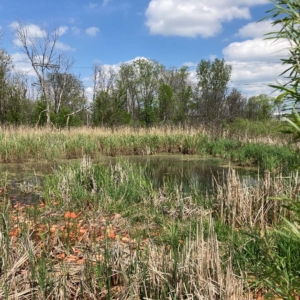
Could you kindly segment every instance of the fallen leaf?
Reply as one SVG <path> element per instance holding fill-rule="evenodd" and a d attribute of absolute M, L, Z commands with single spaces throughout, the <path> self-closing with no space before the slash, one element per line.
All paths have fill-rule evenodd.
<path fill-rule="evenodd" d="M 107 227 L 106 232 L 106 236 L 109 238 L 114 239 L 116 238 L 116 234 L 114 229 L 113 229 L 111 224 Z"/>
<path fill-rule="evenodd" d="M 78 257 L 75 255 L 69 255 L 65 260 L 69 262 L 73 262 L 78 260 Z"/>
<path fill-rule="evenodd" d="M 81 252 L 81 250 L 80 249 L 72 248 L 74 254 L 80 254 Z"/>
<path fill-rule="evenodd" d="M 83 235 L 84 234 L 88 231 L 88 230 L 84 228 L 80 228 L 79 233 Z"/>
<path fill-rule="evenodd" d="M 96 240 L 97 242 L 104 239 L 104 237 L 105 236 L 101 235 L 97 237 Z"/>
<path fill-rule="evenodd" d="M 62 260 L 63 259 L 67 256 L 66 255 L 65 253 L 60 253 L 62 254 L 57 254 L 56 257 L 57 258 Z"/>
<path fill-rule="evenodd" d="M 50 229 L 50 232 L 53 233 L 56 231 L 57 227 L 57 225 L 52 225 Z"/>
<path fill-rule="evenodd" d="M 127 237 L 122 237 L 121 240 L 122 242 L 126 243 L 130 242 L 130 239 Z"/>
<path fill-rule="evenodd" d="M 86 261 L 85 260 L 84 258 L 80 259 L 79 259 L 75 262 L 78 264 L 82 264 Z"/>
<path fill-rule="evenodd" d="M 64 216 L 65 218 L 70 219 L 75 219 L 79 216 L 75 213 L 73 212 L 69 212 L 69 211 L 65 213 Z"/>
<path fill-rule="evenodd" d="M 109 230 L 111 231 L 107 232 L 107 237 L 113 239 L 117 238 L 116 237 L 116 235 L 114 231 L 115 230 Z"/>
<path fill-rule="evenodd" d="M 14 230 L 9 232 L 9 236 L 14 237 L 12 236 L 16 237 L 19 233 L 20 229 L 19 231 L 19 228 L 18 228 Z"/>

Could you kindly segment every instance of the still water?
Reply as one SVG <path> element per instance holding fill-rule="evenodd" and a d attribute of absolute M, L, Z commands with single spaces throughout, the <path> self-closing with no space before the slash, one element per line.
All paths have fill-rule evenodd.
<path fill-rule="evenodd" d="M 160 187 L 164 182 L 171 181 L 186 187 L 192 182 L 196 182 L 203 187 L 208 189 L 212 184 L 213 178 L 217 178 L 219 182 L 226 177 L 228 170 L 228 165 L 222 165 L 220 160 L 212 159 L 204 159 L 200 156 L 176 155 L 158 155 L 156 156 L 132 156 L 120 158 L 110 158 L 106 157 L 94 162 L 106 165 L 113 164 L 119 159 L 128 160 L 134 164 L 143 165 L 146 169 L 146 171 L 152 180 L 154 186 Z M 53 164 L 45 163 L 35 163 L 31 162 L 23 164 L 5 164 L 1 165 L 1 186 L 6 182 L 9 187 L 9 197 L 13 203 L 18 201 L 25 204 L 30 204 L 39 201 L 40 197 L 38 190 L 38 186 L 42 185 L 43 177 L 47 174 L 49 174 L 61 164 L 70 163 L 70 161 L 61 161 Z M 248 169 L 236 168 L 237 172 L 243 181 L 247 183 L 255 180 L 257 173 L 257 168 Z"/>

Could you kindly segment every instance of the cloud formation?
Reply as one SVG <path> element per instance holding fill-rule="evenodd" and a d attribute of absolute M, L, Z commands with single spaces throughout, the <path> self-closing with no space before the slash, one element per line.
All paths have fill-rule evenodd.
<path fill-rule="evenodd" d="M 65 34 L 68 30 L 69 29 L 68 26 L 62 26 L 57 29 L 59 37 L 60 36 L 61 36 Z"/>
<path fill-rule="evenodd" d="M 251 19 L 249 7 L 268 3 L 268 0 L 209 0 L 211 1 L 203 0 L 151 0 L 146 11 L 146 15 L 147 19 L 146 24 L 149 28 L 151 34 L 155 34 L 167 36 L 175 36 L 194 37 L 198 36 L 205 37 L 212 37 L 219 33 L 222 29 L 222 23 L 230 21 L 234 19 Z"/>
<path fill-rule="evenodd" d="M 20 26 L 21 25 L 29 38 L 41 38 L 45 36 L 46 36 L 46 31 L 42 29 L 41 28 L 40 26 L 33 24 L 21 24 L 17 22 L 14 22 L 9 25 L 9 26 L 13 31 L 17 31 Z"/>
<path fill-rule="evenodd" d="M 86 34 L 93 37 L 97 35 L 100 30 L 98 27 L 91 27 L 86 29 Z"/>
<path fill-rule="evenodd" d="M 14 64 L 15 65 L 14 70 L 18 72 L 25 73 L 29 76 L 36 76 L 36 75 L 30 63 L 26 54 L 24 53 L 17 52 L 12 54 L 11 55 L 12 61 Z"/>
<path fill-rule="evenodd" d="M 243 38 L 262 38 L 266 37 L 265 35 L 270 32 L 275 32 L 279 31 L 282 27 L 278 24 L 277 23 L 274 27 L 272 24 L 270 20 L 263 20 L 265 21 L 248 23 L 248 24 L 239 29 L 238 33 L 236 35 Z"/>
<path fill-rule="evenodd" d="M 274 90 L 267 85 L 276 83 L 276 80 L 283 82 L 284 78 L 279 77 L 281 73 L 287 69 L 287 66 L 282 66 L 280 59 L 288 56 L 289 54 L 290 42 L 282 40 L 281 41 L 265 40 L 263 37 L 266 33 L 280 29 L 279 27 L 273 28 L 270 21 L 263 21 L 265 22 L 253 23 L 249 23 L 240 29 L 236 35 L 248 39 L 241 42 L 233 42 L 223 49 L 223 54 L 226 62 L 233 66 L 232 74 L 231 78 L 232 82 L 232 86 L 235 86 L 244 92 L 249 94 L 270 93 Z"/>
<path fill-rule="evenodd" d="M 57 49 L 65 51 L 74 51 L 77 49 L 70 47 L 70 46 L 59 41 L 57 41 L 55 46 L 56 48 Z"/>

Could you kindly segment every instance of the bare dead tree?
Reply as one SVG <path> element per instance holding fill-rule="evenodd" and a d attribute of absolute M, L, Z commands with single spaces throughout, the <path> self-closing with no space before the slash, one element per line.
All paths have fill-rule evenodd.
<path fill-rule="evenodd" d="M 51 69 L 59 68 L 59 65 L 57 65 L 57 57 L 55 52 L 55 48 L 59 35 L 59 29 L 56 28 L 51 34 L 49 31 L 43 30 L 38 27 L 34 25 L 28 25 L 19 21 L 14 25 L 16 39 L 15 46 L 19 48 L 22 52 L 26 54 L 36 75 L 44 97 L 46 104 L 46 122 L 47 126 L 50 126 L 50 100 L 48 96 L 47 89 L 47 83 L 46 78 L 47 72 Z"/>
<path fill-rule="evenodd" d="M 73 81 L 69 79 L 71 79 L 70 70 L 74 64 L 75 60 L 64 55 L 59 55 L 57 60 L 56 63 L 58 67 L 54 69 L 54 71 L 49 74 L 48 73 L 47 80 L 49 83 L 49 87 L 52 91 L 54 106 L 54 111 L 56 114 L 59 112 L 62 102 L 63 97 L 66 90 L 73 88 Z"/>
<path fill-rule="evenodd" d="M 114 87 L 117 75 L 117 73 L 112 67 L 106 68 L 103 66 L 96 64 L 95 64 L 93 68 L 93 100 L 95 100 L 95 96 L 96 98 L 98 92 L 100 91 L 111 92 Z"/>

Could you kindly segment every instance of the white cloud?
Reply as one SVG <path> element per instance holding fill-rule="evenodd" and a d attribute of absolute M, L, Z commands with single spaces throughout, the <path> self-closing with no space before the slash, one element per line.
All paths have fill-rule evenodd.
<path fill-rule="evenodd" d="M 70 47 L 70 46 L 59 41 L 57 41 L 55 46 L 56 48 L 57 49 L 65 51 L 74 51 L 77 49 Z"/>
<path fill-rule="evenodd" d="M 58 28 L 58 35 L 61 36 L 65 34 L 68 30 L 69 29 L 68 26 L 62 26 Z"/>
<path fill-rule="evenodd" d="M 101 30 L 97 27 L 91 27 L 86 29 L 86 34 L 90 36 L 94 36 L 93 37 L 97 35 L 97 33 Z"/>
<path fill-rule="evenodd" d="M 181 65 L 189 67 L 196 67 L 197 65 L 197 63 L 191 62 L 185 62 Z"/>
<path fill-rule="evenodd" d="M 41 38 L 45 36 L 46 35 L 46 31 L 40 28 L 40 26 L 33 24 L 21 24 L 22 27 L 23 25 L 23 29 L 27 32 L 29 38 Z M 18 22 L 14 22 L 9 25 L 9 26 L 12 30 L 16 31 L 19 27 L 20 25 Z"/>
<path fill-rule="evenodd" d="M 93 98 L 93 87 L 86 87 L 85 90 L 85 94 L 88 100 L 91 101 Z"/>
<path fill-rule="evenodd" d="M 20 72 L 25 73 L 29 76 L 36 76 L 36 75 L 30 63 L 26 54 L 25 53 L 17 52 L 12 54 L 11 55 L 11 56 L 14 66 L 15 71 L 19 71 Z"/>
<path fill-rule="evenodd" d="M 268 0 L 209 0 L 211 1 L 203 0 L 151 0 L 148 6 L 146 13 L 147 20 L 146 24 L 149 28 L 151 34 L 172 35 L 190 37 L 202 36 L 203 37 L 210 37 L 219 33 L 222 29 L 222 23 L 228 21 L 235 19 L 251 19 L 249 7 L 252 6 L 268 3 Z"/>
<path fill-rule="evenodd" d="M 238 31 L 237 35 L 243 38 L 263 38 L 265 34 L 270 32 L 279 31 L 282 27 L 278 24 L 274 26 L 272 24 L 270 20 L 266 20 L 259 22 L 255 22 L 249 23 L 243 27 Z"/>
<path fill-rule="evenodd" d="M 240 61 L 253 62 L 253 61 L 258 62 L 258 61 L 265 62 L 278 62 L 279 58 L 286 57 L 288 54 L 288 50 L 290 46 L 289 41 L 279 41 L 265 40 L 261 38 L 255 38 L 257 39 L 248 40 L 241 42 L 234 42 L 229 45 L 223 49 L 223 54 L 227 60 L 236 60 Z"/>
<path fill-rule="evenodd" d="M 263 21 L 265 22 L 254 23 L 250 23 L 243 27 L 239 30 L 237 36 L 248 38 L 253 38 L 240 42 L 233 42 L 223 49 L 223 54 L 226 62 L 232 65 L 231 86 L 236 87 L 243 92 L 248 95 L 263 93 L 269 94 L 275 91 L 267 85 L 271 84 L 276 84 L 276 80 L 283 82 L 285 78 L 279 77 L 282 72 L 286 70 L 288 66 L 283 66 L 280 61 L 280 58 L 288 57 L 290 45 L 289 41 L 276 41 L 263 39 L 264 34 L 271 31 L 278 30 L 278 28 L 272 28 L 270 21 Z"/>

